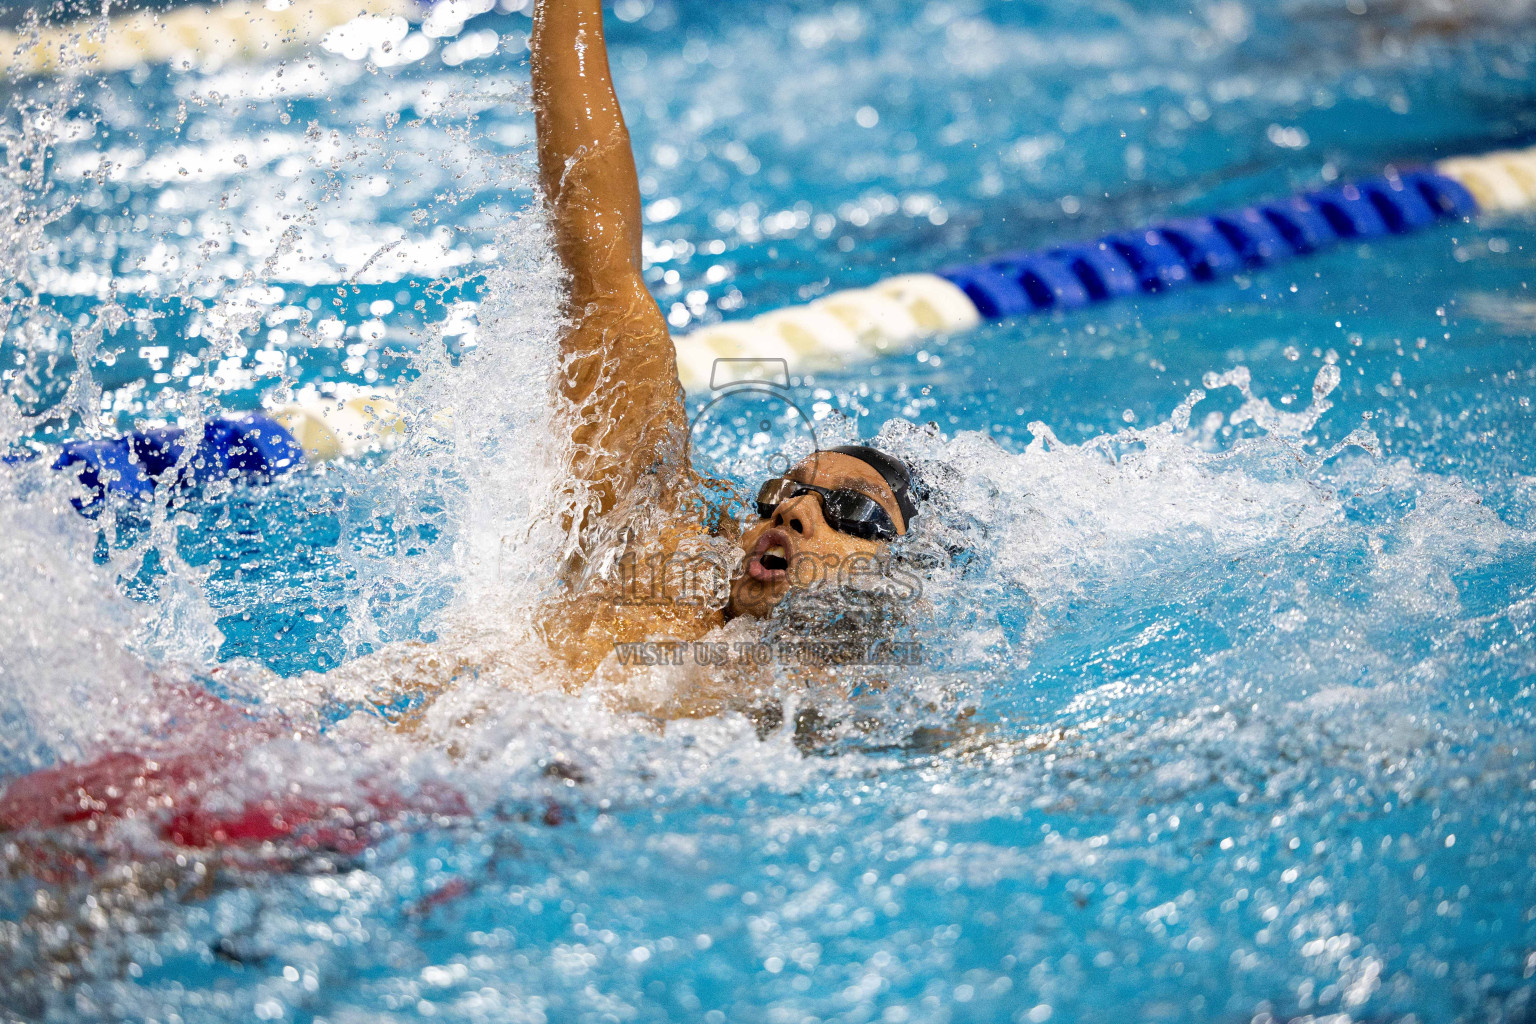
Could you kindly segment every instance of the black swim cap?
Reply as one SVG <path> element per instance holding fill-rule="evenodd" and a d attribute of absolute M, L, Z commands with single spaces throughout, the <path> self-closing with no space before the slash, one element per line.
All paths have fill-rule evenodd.
<path fill-rule="evenodd" d="M 832 448 L 824 451 L 845 455 L 857 459 L 874 468 L 891 488 L 904 519 L 904 528 L 910 528 L 911 521 L 917 513 L 917 508 L 913 495 L 915 490 L 919 490 L 909 467 L 900 460 L 875 448 L 862 445 L 847 445 Z"/>

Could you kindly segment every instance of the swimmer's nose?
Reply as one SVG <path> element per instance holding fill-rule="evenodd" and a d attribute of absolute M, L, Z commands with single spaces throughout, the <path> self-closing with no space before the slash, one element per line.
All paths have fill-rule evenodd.
<path fill-rule="evenodd" d="M 814 531 L 813 517 L 809 510 L 817 506 L 813 501 L 809 506 L 805 503 L 807 498 L 814 498 L 814 495 L 803 495 L 780 505 L 775 514 L 773 522 L 777 526 L 789 529 L 803 536 L 810 536 Z"/>

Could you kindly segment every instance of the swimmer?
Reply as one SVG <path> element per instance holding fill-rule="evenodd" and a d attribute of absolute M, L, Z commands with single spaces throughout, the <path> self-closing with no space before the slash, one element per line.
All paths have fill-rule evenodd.
<path fill-rule="evenodd" d="M 557 380 L 570 456 L 565 492 L 575 510 L 562 523 L 570 538 L 558 590 L 535 614 L 531 638 L 467 626 L 437 645 L 395 644 L 308 680 L 310 692 L 324 699 L 369 702 L 398 724 L 412 729 L 459 680 L 471 675 L 521 689 L 544 689 L 554 680 L 569 694 L 597 684 L 610 707 L 666 719 L 749 707 L 757 697 L 762 672 L 679 672 L 667 694 L 644 694 L 618 652 L 646 642 L 695 643 L 735 620 L 767 618 L 793 590 L 845 585 L 868 588 L 890 566 L 889 547 L 918 515 L 919 486 L 905 463 L 870 446 L 848 445 L 815 452 L 788 472 L 763 482 L 755 495 L 756 520 L 741 525 L 722 516 L 708 499 L 720 487 L 699 477 L 690 464 L 689 425 L 668 326 L 642 278 L 640 193 L 630 139 L 610 77 L 600 0 L 538 0 L 530 43 L 540 182 L 566 282 Z M 824 625 L 848 630 L 850 617 L 829 608 Z M 454 713 L 464 723 L 492 710 L 480 704 Z"/>
<path fill-rule="evenodd" d="M 689 460 L 689 427 L 668 326 L 641 278 L 641 197 L 628 132 L 611 82 L 599 0 L 538 0 L 530 44 L 541 184 L 553 224 L 556 251 L 568 277 L 559 387 L 572 412 L 572 485 L 592 496 L 584 520 L 572 524 L 578 553 L 565 573 L 570 595 L 552 608 L 547 634 L 577 673 L 588 673 L 617 643 L 662 633 L 691 641 L 737 616 L 765 617 L 799 584 L 827 578 L 827 568 L 878 564 L 917 513 L 913 475 L 901 461 L 868 446 L 847 446 L 814 453 L 784 476 L 764 482 L 756 498 L 757 519 L 738 534 L 741 562 L 722 606 L 708 607 L 676 600 L 650 604 L 620 601 L 616 582 L 585 571 L 619 548 L 617 562 L 633 566 L 666 563 L 702 550 L 735 526 L 716 521 Z"/>

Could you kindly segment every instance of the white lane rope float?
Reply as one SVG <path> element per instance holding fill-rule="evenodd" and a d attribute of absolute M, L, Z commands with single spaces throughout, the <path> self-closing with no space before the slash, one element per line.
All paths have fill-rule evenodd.
<path fill-rule="evenodd" d="M 413 0 L 239 0 L 215 5 L 188 5 L 164 11 L 139 10 L 103 19 L 87 18 L 63 24 L 0 32 L 0 70 L 14 76 L 55 75 L 70 71 L 124 71 L 143 64 L 218 64 L 239 60 L 264 60 L 300 51 L 322 40 L 329 32 L 356 22 L 419 18 L 419 10 Z"/>

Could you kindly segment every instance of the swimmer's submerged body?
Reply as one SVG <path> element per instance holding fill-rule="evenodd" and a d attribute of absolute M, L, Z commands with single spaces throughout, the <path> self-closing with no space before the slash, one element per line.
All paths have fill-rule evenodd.
<path fill-rule="evenodd" d="M 458 638 L 435 645 L 399 644 L 281 690 L 295 706 L 268 708 L 270 721 L 253 725 L 250 710 L 180 686 L 160 687 L 188 744 L 188 757 L 111 753 L 86 766 L 62 765 L 14 782 L 0 798 L 0 831 L 86 824 L 185 803 L 186 790 L 217 788 L 221 771 L 240 771 L 233 752 L 278 736 L 319 733 L 319 708 L 336 701 L 374 704 L 395 726 L 418 726 L 438 700 L 470 676 L 518 681 L 555 679 L 564 692 L 580 692 L 599 679 L 608 706 L 661 719 L 745 709 L 760 698 L 761 673 L 718 664 L 692 672 L 689 686 L 660 695 L 637 692 L 621 649 L 650 641 L 693 643 L 737 620 L 768 617 L 792 590 L 845 578 L 830 566 L 878 576 L 890 543 L 905 533 L 917 510 L 913 477 L 901 461 L 869 447 L 849 446 L 814 453 L 787 474 L 764 482 L 756 496 L 756 521 L 733 522 L 708 500 L 707 486 L 690 464 L 689 427 L 670 333 L 642 278 L 640 194 L 629 138 L 610 77 L 599 0 L 538 0 L 531 43 L 540 176 L 558 255 L 567 277 L 558 384 L 569 426 L 569 477 L 571 553 L 560 566 L 561 591 L 537 613 L 529 644 Z M 350 821 L 412 804 L 373 792 L 357 807 L 313 807 L 290 794 L 271 807 L 203 821 L 195 831 L 213 845 L 247 839 L 265 842 L 336 813 Z M 666 574 L 637 601 L 635 585 L 648 581 L 647 568 L 693 562 L 716 573 L 716 587 L 681 584 Z M 456 725 L 487 709 L 485 687 L 471 701 L 455 703 L 446 724 Z M 146 740 L 145 749 L 164 751 L 163 737 Z M 186 828 L 169 838 L 186 843 Z M 392 710 L 404 696 L 409 710 Z"/>

